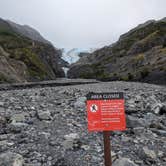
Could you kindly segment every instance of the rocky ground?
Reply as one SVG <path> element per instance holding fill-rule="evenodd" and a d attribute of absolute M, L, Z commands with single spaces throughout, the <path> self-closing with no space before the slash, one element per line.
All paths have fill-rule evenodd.
<path fill-rule="evenodd" d="M 88 133 L 87 128 L 86 111 L 86 107 L 85 103 L 86 99 L 86 94 L 89 92 L 107 92 L 122 91 L 125 95 L 127 120 L 127 130 L 123 132 L 112 132 L 111 140 L 112 144 L 112 154 L 113 166 L 166 166 L 166 87 L 140 83 L 114 82 L 108 82 L 106 83 L 101 83 L 82 85 L 52 87 L 18 90 L 0 91 L 0 166 L 103 166 L 103 146 L 102 133 Z"/>

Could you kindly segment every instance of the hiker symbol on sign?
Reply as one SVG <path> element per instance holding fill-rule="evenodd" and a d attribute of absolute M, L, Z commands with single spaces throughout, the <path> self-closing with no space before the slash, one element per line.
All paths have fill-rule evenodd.
<path fill-rule="evenodd" d="M 92 104 L 90 108 L 91 112 L 96 113 L 98 110 L 98 106 L 94 104 Z"/>

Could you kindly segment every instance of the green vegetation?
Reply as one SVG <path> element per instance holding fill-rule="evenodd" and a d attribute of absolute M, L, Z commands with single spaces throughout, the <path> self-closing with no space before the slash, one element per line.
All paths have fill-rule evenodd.
<path fill-rule="evenodd" d="M 29 41 L 27 38 L 22 38 L 24 37 L 20 36 L 17 34 L 11 31 L 0 31 L 0 44 L 5 50 L 11 52 L 12 54 L 12 49 L 21 48 L 27 47 L 27 46 L 31 45 L 30 39 Z"/>
<path fill-rule="evenodd" d="M 124 56 L 130 48 L 134 43 L 143 39 L 148 36 L 150 36 L 145 40 L 149 40 L 155 37 L 155 39 L 157 35 L 162 36 L 166 33 L 166 27 L 165 29 L 166 23 L 164 22 L 161 22 L 157 23 L 152 23 L 146 26 L 133 31 L 134 32 L 130 32 L 130 34 L 126 36 L 123 36 L 119 42 L 112 48 L 112 53 L 116 55 L 118 55 L 121 50 L 125 50 L 123 52 Z M 156 31 L 157 28 L 157 33 Z"/>
<path fill-rule="evenodd" d="M 5 51 L 9 53 L 9 58 L 10 58 L 21 61 L 25 63 L 27 67 L 27 72 L 31 80 L 32 79 L 42 80 L 50 77 L 48 69 L 41 59 L 39 58 L 39 54 L 35 53 L 35 49 L 38 50 L 39 50 L 43 49 L 42 45 L 39 44 L 35 47 L 37 48 L 32 48 L 32 41 L 29 39 L 25 37 L 23 37 L 15 33 L 8 28 L 8 29 L 1 28 L 0 31 L 0 44 Z M 4 77 L 1 76 L 1 81 L 7 82 Z"/>
<path fill-rule="evenodd" d="M 166 47 L 165 47 L 161 49 L 160 48 L 160 52 L 165 55 L 166 55 Z"/>
<path fill-rule="evenodd" d="M 8 81 L 6 77 L 1 73 L 0 74 L 0 83 L 7 82 Z"/>
<path fill-rule="evenodd" d="M 23 48 L 19 49 L 16 49 L 14 54 L 13 54 L 9 57 L 12 58 L 16 60 L 19 60 L 25 63 L 28 68 L 28 72 L 31 77 L 34 77 L 39 79 L 43 79 L 49 74 L 45 71 L 47 71 L 46 67 L 40 59 L 35 53 L 33 53 L 32 49 L 28 48 Z"/>
<path fill-rule="evenodd" d="M 15 37 L 16 36 L 13 32 L 2 30 L 0 32 L 1 37 L 2 36 L 11 36 Z"/>
<path fill-rule="evenodd" d="M 14 81 L 8 78 L 2 73 L 0 73 L 0 83 L 7 83 L 5 82 L 9 83 L 12 83 Z"/>
<path fill-rule="evenodd" d="M 82 73 L 82 77 L 87 78 L 93 78 L 109 80 L 114 80 L 135 81 L 144 81 L 147 76 L 149 76 L 149 79 L 153 79 L 150 74 L 154 70 L 159 71 L 157 70 L 164 71 L 165 69 L 165 60 L 164 56 L 166 55 L 166 51 L 165 44 L 166 46 L 166 41 L 164 37 L 166 33 L 166 23 L 160 21 L 152 22 L 144 26 L 141 26 L 132 30 L 124 35 L 120 37 L 119 41 L 110 46 L 104 47 L 92 53 L 92 58 L 94 58 L 91 65 L 87 68 L 87 72 Z M 84 71 L 86 71 L 85 69 L 84 67 Z"/>
<path fill-rule="evenodd" d="M 100 63 L 96 63 L 96 64 L 91 65 L 92 69 L 93 69 L 95 78 L 103 79 L 111 77 L 109 76 L 111 75 L 107 72 L 106 71 L 104 66 Z"/>
<path fill-rule="evenodd" d="M 133 60 L 134 64 L 139 64 L 143 62 L 145 58 L 144 55 L 145 54 L 139 54 L 135 56 L 134 55 Z"/>
<path fill-rule="evenodd" d="M 151 42 L 155 41 L 160 35 L 159 32 L 159 30 L 158 30 L 154 32 L 148 35 L 148 36 L 141 40 L 140 41 L 141 44 L 144 45 Z"/>
<path fill-rule="evenodd" d="M 94 78 L 93 75 L 93 73 L 85 72 L 83 73 L 81 73 L 79 77 L 85 79 L 89 79 Z"/>
<path fill-rule="evenodd" d="M 134 74 L 128 73 L 120 77 L 120 80 L 125 81 L 132 81 L 134 78 Z"/>
<path fill-rule="evenodd" d="M 141 76 L 143 79 L 148 76 L 149 72 L 148 68 L 144 67 L 146 68 L 143 68 L 140 72 Z"/>
<path fill-rule="evenodd" d="M 133 74 L 129 73 L 128 74 L 128 80 L 133 80 L 134 76 Z"/>

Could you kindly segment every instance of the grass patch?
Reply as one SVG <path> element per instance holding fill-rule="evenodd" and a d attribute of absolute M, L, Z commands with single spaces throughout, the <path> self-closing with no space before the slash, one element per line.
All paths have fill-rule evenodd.
<path fill-rule="evenodd" d="M 145 58 L 144 54 L 140 54 L 136 55 L 134 58 L 133 56 L 133 61 L 135 64 L 142 63 L 143 62 Z"/>
<path fill-rule="evenodd" d="M 0 84 L 3 83 L 10 83 L 15 82 L 5 76 L 3 73 L 0 73 Z"/>

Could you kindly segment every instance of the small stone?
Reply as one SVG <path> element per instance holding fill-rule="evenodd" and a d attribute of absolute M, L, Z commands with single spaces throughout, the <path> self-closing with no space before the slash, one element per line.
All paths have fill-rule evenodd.
<path fill-rule="evenodd" d="M 135 139 L 135 140 L 132 141 L 136 144 L 140 143 L 139 142 L 139 141 Z"/>
<path fill-rule="evenodd" d="M 74 102 L 74 106 L 76 109 L 81 108 L 85 108 L 86 104 L 85 105 L 86 97 L 79 97 L 75 103 Z"/>
<path fill-rule="evenodd" d="M 90 146 L 86 145 L 82 145 L 81 148 L 86 151 L 90 149 Z"/>
<path fill-rule="evenodd" d="M 158 135 L 163 136 L 161 137 L 166 137 L 166 131 L 164 130 L 152 129 L 151 130 Z"/>
<path fill-rule="evenodd" d="M 159 114 L 160 113 L 160 109 L 161 109 L 163 105 L 160 103 L 158 103 L 155 105 L 154 106 L 152 109 L 152 110 L 155 114 Z"/>
<path fill-rule="evenodd" d="M 152 159 L 156 159 L 156 153 L 152 150 L 148 149 L 148 147 L 143 147 L 143 151 L 146 156 L 147 157 Z"/>
<path fill-rule="evenodd" d="M 11 146 L 15 144 L 12 142 L 8 142 L 5 140 L 1 141 L 0 142 L 0 147 L 3 146 Z"/>
<path fill-rule="evenodd" d="M 26 120 L 26 116 L 28 116 L 28 114 L 27 114 L 21 113 L 23 114 L 15 114 L 11 117 L 11 121 L 14 123 L 19 122 L 25 122 Z"/>
<path fill-rule="evenodd" d="M 5 140 L 8 138 L 9 134 L 4 134 L 0 135 L 0 141 Z"/>
<path fill-rule="evenodd" d="M 8 126 L 10 131 L 15 133 L 19 133 L 24 130 L 28 127 L 28 124 L 26 123 L 10 123 L 12 124 L 8 124 L 10 125 Z"/>
<path fill-rule="evenodd" d="M 31 110 L 35 110 L 35 107 L 33 106 L 30 107 Z"/>
<path fill-rule="evenodd" d="M 53 159 L 50 155 L 48 158 L 49 162 L 50 161 Z"/>
<path fill-rule="evenodd" d="M 38 110 L 40 111 L 37 111 L 38 118 L 41 120 L 51 120 L 51 115 L 50 111 L 46 110 L 48 111 L 44 111 Z"/>
<path fill-rule="evenodd" d="M 111 150 L 112 161 L 115 161 L 116 160 L 118 155 L 114 152 L 112 151 Z"/>
<path fill-rule="evenodd" d="M 137 118 L 129 115 L 126 117 L 127 127 L 132 128 L 141 127 L 145 127 L 147 125 L 145 121 L 143 119 Z"/>
<path fill-rule="evenodd" d="M 4 102 L 0 102 L 0 107 L 3 107 L 4 106 Z"/>
<path fill-rule="evenodd" d="M 139 136 L 143 134 L 145 132 L 145 128 L 143 127 L 137 127 L 133 129 L 135 135 L 139 135 Z"/>
<path fill-rule="evenodd" d="M 39 133 L 45 137 L 45 139 L 47 139 L 52 135 L 50 133 L 46 132 L 41 132 Z"/>
<path fill-rule="evenodd" d="M 0 107 L 0 113 L 5 113 L 5 108 L 4 107 Z"/>
<path fill-rule="evenodd" d="M 76 133 L 70 133 L 72 134 L 65 135 L 64 138 L 67 139 L 79 139 L 79 135 Z"/>
<path fill-rule="evenodd" d="M 49 145 L 53 146 L 57 145 L 57 142 L 52 140 L 52 141 L 49 142 Z"/>
<path fill-rule="evenodd" d="M 158 157 L 164 157 L 164 152 L 160 151 L 158 151 Z"/>
<path fill-rule="evenodd" d="M 123 142 L 127 142 L 132 141 L 132 138 L 126 136 L 122 136 L 122 138 L 121 138 Z"/>
<path fill-rule="evenodd" d="M 64 140 L 66 141 L 62 142 L 63 147 L 66 149 L 72 149 L 74 145 L 74 140 Z"/>
<path fill-rule="evenodd" d="M 0 116 L 0 128 L 1 126 L 1 125 L 5 125 L 7 122 L 6 118 L 5 118 L 2 116 Z"/>
<path fill-rule="evenodd" d="M 66 135 L 64 136 L 65 140 L 66 141 L 62 142 L 63 147 L 66 149 L 73 149 L 74 147 L 77 148 L 77 146 L 80 146 L 76 144 L 78 143 L 76 143 L 79 138 L 79 135 L 76 133 L 72 133 L 68 135 Z"/>

